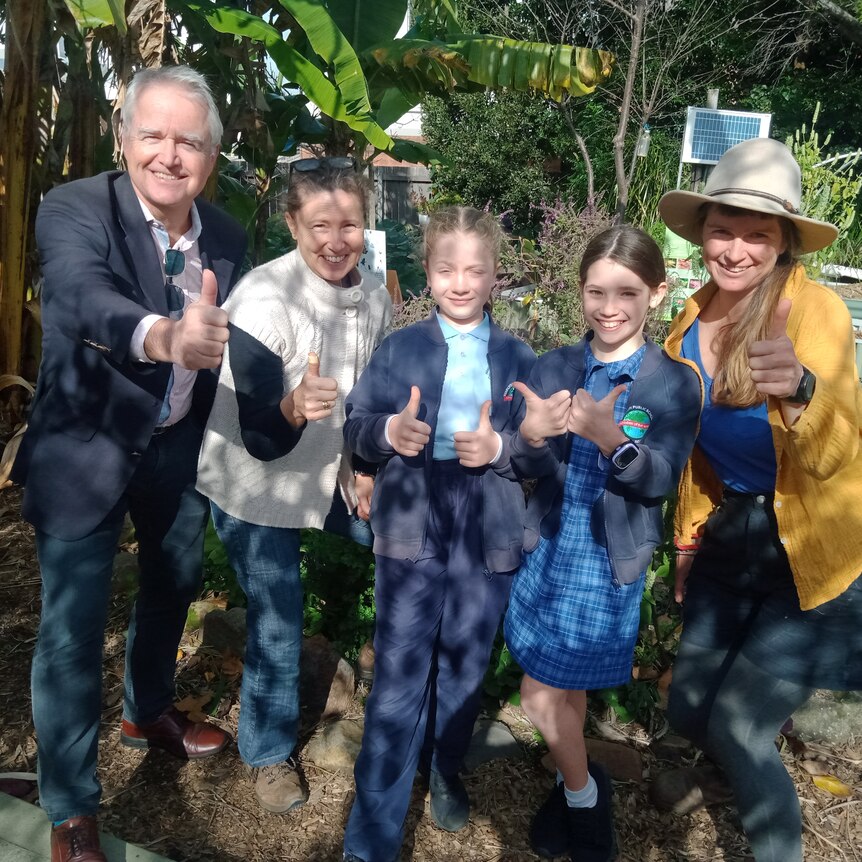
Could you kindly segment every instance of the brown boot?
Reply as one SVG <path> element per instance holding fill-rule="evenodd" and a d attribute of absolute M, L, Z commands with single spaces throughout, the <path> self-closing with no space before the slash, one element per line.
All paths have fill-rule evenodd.
<path fill-rule="evenodd" d="M 281 814 L 303 805 L 308 798 L 308 794 L 296 757 L 291 757 L 287 761 L 264 767 L 258 768 L 255 783 L 255 794 L 261 807 L 272 813 Z"/>
<path fill-rule="evenodd" d="M 105 854 L 101 851 L 95 816 L 81 816 L 71 818 L 52 828 L 51 837 L 51 862 L 108 862 Z"/>
<path fill-rule="evenodd" d="M 687 814 L 706 806 L 728 802 L 732 799 L 732 792 L 726 781 L 722 772 L 715 766 L 706 765 L 702 766 L 681 768 L 660 773 L 649 787 L 649 796 L 651 801 L 657 808 L 677 814 Z"/>

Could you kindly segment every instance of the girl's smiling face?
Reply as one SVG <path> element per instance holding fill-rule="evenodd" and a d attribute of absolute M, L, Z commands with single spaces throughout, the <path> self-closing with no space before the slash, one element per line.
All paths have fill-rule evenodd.
<path fill-rule="evenodd" d="M 447 322 L 457 325 L 479 324 L 483 318 L 485 305 L 488 301 L 495 284 L 497 263 L 494 253 L 477 233 L 456 231 L 438 236 L 435 241 L 433 250 L 424 264 L 428 282 L 432 295 L 439 308 L 439 313 Z"/>
<path fill-rule="evenodd" d="M 665 282 L 652 289 L 630 269 L 608 258 L 600 258 L 591 264 L 581 287 L 584 317 L 595 335 L 590 345 L 595 357 L 606 362 L 627 358 L 644 343 L 643 330 L 648 311 L 660 304 L 666 292 L 667 286 Z"/>

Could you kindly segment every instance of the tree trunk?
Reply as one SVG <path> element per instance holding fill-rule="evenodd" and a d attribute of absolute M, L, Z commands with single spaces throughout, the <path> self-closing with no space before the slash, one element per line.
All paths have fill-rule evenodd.
<path fill-rule="evenodd" d="M 29 0 L 6 0 L 6 49 L 4 89 L 0 120 L 2 143 L 0 151 L 0 199 L 2 214 L 0 221 L 0 373 L 18 374 L 21 361 L 22 328 L 27 272 L 26 264 L 30 234 L 30 195 L 33 154 L 36 150 L 37 102 L 39 83 L 39 58 L 46 22 L 46 3 Z"/>
<path fill-rule="evenodd" d="M 613 140 L 614 159 L 618 193 L 616 213 L 614 223 L 624 223 L 628 203 L 629 181 L 624 160 L 624 148 L 630 113 L 633 90 L 639 65 L 639 57 L 642 45 L 644 24 L 646 13 L 646 0 L 638 0 L 633 16 L 633 25 L 631 49 L 617 132 Z"/>
<path fill-rule="evenodd" d="M 96 93 L 88 67 L 88 59 L 87 54 L 90 49 L 87 44 L 73 48 L 67 41 L 69 63 L 66 86 L 60 98 L 66 97 L 71 105 L 71 119 L 69 127 L 68 163 L 68 179 L 73 180 L 92 176 L 95 172 L 95 160 L 96 148 L 100 134 L 99 123 L 100 118 Z"/>

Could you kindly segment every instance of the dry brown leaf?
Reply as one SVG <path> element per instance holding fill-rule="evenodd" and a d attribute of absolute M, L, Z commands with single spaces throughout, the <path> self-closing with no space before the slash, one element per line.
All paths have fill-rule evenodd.
<path fill-rule="evenodd" d="M 209 704 L 213 697 L 213 692 L 207 689 L 200 691 L 197 695 L 188 695 L 174 704 L 179 711 L 187 713 L 192 720 L 205 720 L 205 715 L 203 719 L 194 717 L 192 714 L 200 715 L 205 707 Z"/>
<path fill-rule="evenodd" d="M 813 776 L 829 776 L 829 771 L 827 765 L 819 760 L 808 759 L 800 761 L 800 766 L 804 771 Z"/>

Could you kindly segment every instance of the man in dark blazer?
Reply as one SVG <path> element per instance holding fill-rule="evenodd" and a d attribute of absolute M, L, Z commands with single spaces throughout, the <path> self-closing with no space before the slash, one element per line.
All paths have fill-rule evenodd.
<path fill-rule="evenodd" d="M 158 747 L 184 759 L 204 757 L 222 750 L 231 738 L 214 724 L 193 722 L 173 707 L 176 651 L 190 604 L 200 587 L 207 502 L 194 488 L 201 439 L 228 330 L 226 314 L 219 306 L 238 277 L 245 251 L 245 232 L 234 220 L 198 197 L 216 163 L 222 131 L 217 111 L 205 79 L 186 66 L 139 72 L 129 87 L 122 115 L 122 142 L 128 172 L 111 172 L 55 188 L 45 198 L 37 215 L 36 233 L 42 268 L 43 357 L 29 424 L 16 460 L 13 478 L 25 486 L 23 514 L 35 527 L 42 582 L 42 616 L 32 672 L 33 715 L 37 733 L 40 803 L 52 821 L 52 862 L 102 862 L 95 820 L 101 789 L 96 776 L 104 635 L 114 555 L 126 512 L 131 515 L 139 545 L 140 588 L 128 630 L 122 743 L 139 748 Z"/>

